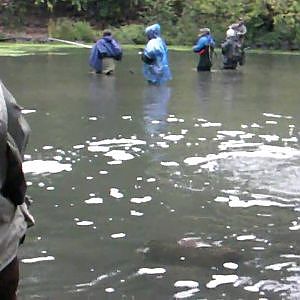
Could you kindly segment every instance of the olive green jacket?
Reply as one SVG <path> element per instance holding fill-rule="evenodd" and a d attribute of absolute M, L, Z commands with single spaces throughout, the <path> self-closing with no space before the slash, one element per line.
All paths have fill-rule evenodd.
<path fill-rule="evenodd" d="M 28 227 L 34 224 L 34 220 L 29 212 L 25 201 L 26 183 L 22 168 L 22 159 L 27 142 L 30 129 L 27 123 L 21 113 L 21 109 L 16 102 L 14 98 L 0 80 L 0 271 L 4 269 L 14 258 L 17 254 L 18 247 L 25 234 Z"/>

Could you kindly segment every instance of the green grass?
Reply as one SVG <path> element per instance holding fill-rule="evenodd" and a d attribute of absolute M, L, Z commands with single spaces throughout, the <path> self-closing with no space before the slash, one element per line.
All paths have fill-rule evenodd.
<path fill-rule="evenodd" d="M 8 43 L 4 42 L 0 44 L 0 56 L 23 56 L 27 55 L 48 54 L 50 53 L 55 54 L 65 54 L 70 53 L 70 50 L 76 49 L 80 49 L 80 47 L 67 44 L 59 43 L 46 43 L 42 44 L 34 43 Z M 248 52 L 246 53 L 265 54 L 290 55 L 300 55 L 300 51 L 291 51 L 271 50 L 251 49 L 246 51 Z M 173 51 L 192 51 L 190 46 L 169 46 L 169 49 Z M 123 50 L 129 50 L 133 49 L 136 50 L 140 49 L 144 47 L 144 45 L 129 45 L 122 45 Z M 216 51 L 218 52 L 221 50 L 217 49 Z M 88 49 L 85 50 L 89 51 Z"/>

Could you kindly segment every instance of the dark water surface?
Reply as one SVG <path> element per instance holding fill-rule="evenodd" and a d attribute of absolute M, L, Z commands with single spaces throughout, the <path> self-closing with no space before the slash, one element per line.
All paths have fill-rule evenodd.
<path fill-rule="evenodd" d="M 246 66 L 236 72 L 215 70 L 210 73 L 199 74 L 193 69 L 197 63 L 193 54 L 182 52 L 171 52 L 171 67 L 175 78 L 166 87 L 147 86 L 141 75 L 141 63 L 135 51 L 126 53 L 113 78 L 91 75 L 86 64 L 87 50 L 79 50 L 65 55 L 42 55 L 13 58 L 0 58 L 1 78 L 23 107 L 32 132 L 24 166 L 28 182 L 28 192 L 35 200 L 31 208 L 38 224 L 28 232 L 27 240 L 20 252 L 22 279 L 20 283 L 20 300 L 39 299 L 63 300 L 74 299 L 256 299 L 300 299 L 300 211 L 299 82 L 300 56 L 266 55 L 249 55 Z M 177 262 L 169 262 L 167 256 L 160 261 L 147 260 L 141 252 L 149 240 L 158 240 L 173 244 L 183 238 L 198 238 L 218 249 L 230 248 L 243 256 L 238 264 L 215 265 L 208 255 L 206 262 L 189 265 L 187 257 L 180 257 Z"/>

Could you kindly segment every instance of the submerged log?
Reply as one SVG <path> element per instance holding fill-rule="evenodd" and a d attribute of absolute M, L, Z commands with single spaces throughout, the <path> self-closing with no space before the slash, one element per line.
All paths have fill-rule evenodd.
<path fill-rule="evenodd" d="M 218 267 L 223 265 L 223 263 L 228 262 L 238 263 L 241 259 L 241 254 L 237 251 L 225 246 L 214 246 L 206 244 L 199 245 L 199 242 L 192 241 L 188 239 L 182 239 L 182 240 L 175 242 L 162 241 L 158 240 L 153 240 L 146 244 L 147 247 L 144 253 L 147 258 L 155 262 L 166 264 L 172 264 L 191 265 L 201 267 Z"/>

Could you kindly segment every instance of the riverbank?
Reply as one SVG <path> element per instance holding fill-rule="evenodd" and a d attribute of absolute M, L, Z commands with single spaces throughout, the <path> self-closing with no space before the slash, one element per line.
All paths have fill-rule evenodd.
<path fill-rule="evenodd" d="M 75 46 L 67 44 L 59 43 L 49 41 L 44 35 L 43 40 L 32 42 L 0 42 L 0 56 L 20 56 L 51 53 L 55 54 L 56 53 L 58 54 L 65 50 L 75 49 L 79 49 L 80 47 Z M 253 49 L 249 49 L 246 53 L 253 54 L 251 53 L 260 54 L 293 55 L 300 55 L 300 51 L 293 51 L 271 50 Z M 185 51 L 183 52 L 191 51 L 191 46 L 169 46 L 170 51 Z M 138 50 L 145 45 L 138 45 L 126 44 L 122 46 L 125 51 L 127 50 L 134 49 Z M 216 49 L 216 52 L 220 52 L 220 49 Z"/>

